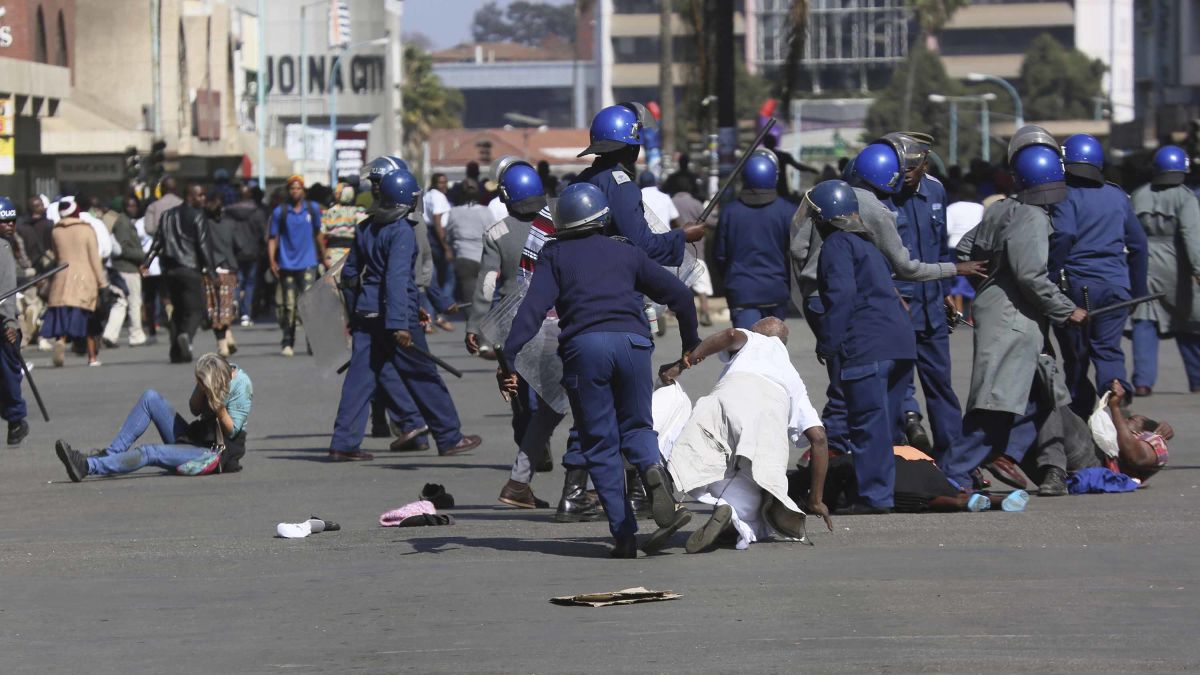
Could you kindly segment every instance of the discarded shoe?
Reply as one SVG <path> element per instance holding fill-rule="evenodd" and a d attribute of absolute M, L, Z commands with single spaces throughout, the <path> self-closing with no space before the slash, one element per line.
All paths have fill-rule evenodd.
<path fill-rule="evenodd" d="M 419 496 L 420 499 L 431 502 L 436 509 L 448 509 L 453 508 L 455 504 L 453 496 L 446 492 L 444 486 L 438 484 L 426 483 Z"/>
<path fill-rule="evenodd" d="M 277 523 L 276 533 L 278 537 L 291 539 L 304 538 L 312 534 L 328 531 L 337 531 L 341 529 L 340 525 L 331 521 L 326 521 L 315 516 L 311 516 L 308 520 L 297 523 Z"/>

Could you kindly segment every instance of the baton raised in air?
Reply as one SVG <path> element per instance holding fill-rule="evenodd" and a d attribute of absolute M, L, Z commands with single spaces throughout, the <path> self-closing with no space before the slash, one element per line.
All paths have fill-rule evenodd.
<path fill-rule="evenodd" d="M 69 263 L 65 263 L 55 268 L 35 277 L 0 296 L 0 303 L 6 300 L 46 279 L 51 277 L 69 267 Z"/>
<path fill-rule="evenodd" d="M 759 147 L 766 136 L 776 123 L 776 119 L 771 117 L 749 148 L 744 152 L 727 178 L 725 182 L 711 198 L 696 222 L 701 223 L 705 222 L 718 202 L 720 197 L 739 175 L 752 153 Z"/>
<path fill-rule="evenodd" d="M 1127 308 L 1146 302 L 1162 299 L 1165 295 L 1164 292 L 1150 295 L 1119 302 L 1089 312 L 1089 319 L 1093 318 L 1097 316 Z"/>

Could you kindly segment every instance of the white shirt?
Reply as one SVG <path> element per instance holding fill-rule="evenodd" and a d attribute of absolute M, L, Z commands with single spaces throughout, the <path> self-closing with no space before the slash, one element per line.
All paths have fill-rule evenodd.
<path fill-rule="evenodd" d="M 670 196 L 664 193 L 656 186 L 649 186 L 641 189 L 644 206 L 652 211 L 665 225 L 670 226 L 671 222 L 679 217 L 679 212 Z"/>
<path fill-rule="evenodd" d="M 440 215 L 444 215 L 449 212 L 451 207 L 447 198 L 443 193 L 435 189 L 431 189 L 423 195 L 423 214 L 425 221 L 431 229 L 434 224 L 434 216 Z M 445 225 L 444 218 L 442 224 Z"/>
<path fill-rule="evenodd" d="M 743 329 L 737 329 L 748 338 L 746 344 L 736 352 L 723 351 L 719 356 L 720 360 L 727 364 L 720 377 L 732 372 L 758 375 L 781 387 L 788 395 L 790 404 L 789 421 L 789 436 L 793 443 L 798 443 L 801 435 L 807 429 L 823 425 L 820 417 L 808 398 L 806 388 L 796 369 L 792 366 L 786 346 L 779 338 L 766 336 Z"/>
<path fill-rule="evenodd" d="M 967 232 L 980 224 L 984 211 L 983 205 L 978 203 L 965 201 L 958 201 L 946 206 L 947 231 L 949 248 L 953 249 Z"/>
<path fill-rule="evenodd" d="M 103 222 L 98 218 L 86 211 L 80 211 L 76 216 L 90 225 L 93 229 L 97 239 L 99 256 L 106 267 L 113 252 L 113 239 L 111 234 Z"/>
<path fill-rule="evenodd" d="M 488 203 L 487 208 L 491 211 L 494 221 L 497 222 L 506 218 L 509 214 L 509 210 L 499 196 L 495 197 Z"/>

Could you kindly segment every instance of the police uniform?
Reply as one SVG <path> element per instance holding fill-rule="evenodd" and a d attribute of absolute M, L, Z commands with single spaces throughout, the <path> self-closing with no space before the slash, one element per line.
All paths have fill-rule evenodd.
<path fill-rule="evenodd" d="M 0 416 L 11 425 L 18 425 L 27 417 L 26 405 L 22 395 L 21 385 L 23 375 L 19 343 L 12 343 L 4 335 L 0 335 Z M 0 294 L 13 290 L 17 285 L 17 273 L 18 267 L 11 246 L 7 240 L 0 238 Z M 0 319 L 3 329 L 20 329 L 16 297 L 11 297 L 0 304 Z"/>
<path fill-rule="evenodd" d="M 798 207 L 791 202 L 776 196 L 768 202 L 752 205 L 744 198 L 729 204 L 722 210 L 717 227 L 713 258 L 723 271 L 733 327 L 747 329 L 764 316 L 786 319 L 790 279 L 788 257 L 791 221 Z"/>
<path fill-rule="evenodd" d="M 602 159 L 580 173 L 574 182 L 588 182 L 601 189 L 608 201 L 611 216 L 605 234 L 623 236 L 647 254 L 650 259 L 666 267 L 678 266 L 683 262 L 685 237 L 683 228 L 660 234 L 652 233 L 646 220 L 641 191 L 632 177 L 633 172 L 618 164 L 606 166 Z"/>
<path fill-rule="evenodd" d="M 960 404 L 952 388 L 949 346 L 949 333 L 944 306 L 944 297 L 950 294 L 953 278 L 946 278 L 936 281 L 916 282 L 897 280 L 895 286 L 908 304 L 917 346 L 915 368 L 920 377 L 935 448 L 941 452 L 951 446 L 962 433 L 962 414 Z M 915 191 L 903 190 L 889 200 L 897 213 L 897 226 L 901 239 L 914 258 L 927 263 L 953 263 L 953 258 L 948 245 L 945 206 L 947 200 L 945 189 L 938 180 L 930 176 L 923 176 Z M 903 414 L 920 412 L 916 399 L 912 372 L 908 372 Z"/>
<path fill-rule="evenodd" d="M 351 314 L 352 356 L 344 383 L 330 449 L 343 452 L 357 451 L 363 439 L 371 396 L 379 389 L 390 402 L 412 401 L 430 428 L 439 451 L 454 447 L 462 440 L 459 419 L 452 400 L 434 364 L 428 358 L 395 344 L 394 331 L 408 330 L 416 347 L 428 349 L 418 318 L 418 293 L 412 272 L 418 249 L 412 222 L 405 219 L 380 224 L 372 216 L 359 225 L 355 240 L 342 271 L 342 280 Z"/>
<path fill-rule="evenodd" d="M 580 440 L 582 465 L 588 469 L 609 520 L 611 533 L 619 541 L 630 538 L 637 530 L 635 516 L 626 499 L 624 459 L 642 472 L 659 464 L 659 451 L 651 416 L 652 374 L 651 357 L 653 345 L 638 294 L 643 294 L 670 307 L 678 317 L 685 352 L 698 344 L 697 321 L 691 291 L 639 248 L 596 234 L 552 241 L 542 248 L 528 294 L 521 306 L 503 350 L 511 368 L 516 354 L 537 332 L 551 307 L 557 310 L 561 330 L 559 352 L 563 360 L 563 378 Z"/>
<path fill-rule="evenodd" d="M 1051 280 L 1057 281 L 1076 306 L 1097 309 L 1119 302 L 1146 295 L 1147 239 L 1124 191 L 1112 184 L 1099 184 L 1080 178 L 1068 177 L 1067 199 L 1053 206 L 1051 213 L 1053 232 L 1051 236 L 1048 269 Z M 1113 380 L 1119 380 L 1126 391 L 1134 391 L 1126 377 L 1125 356 L 1121 346 L 1122 335 L 1129 316 L 1128 309 L 1101 315 L 1082 328 L 1055 327 L 1055 333 L 1061 349 L 1066 382 L 1075 413 L 1085 417 L 1092 412 L 1097 391 L 1106 391 Z M 1088 357 L 1095 369 L 1095 385 L 1088 384 Z M 1085 307 L 1084 288 L 1087 292 L 1089 306 Z"/>

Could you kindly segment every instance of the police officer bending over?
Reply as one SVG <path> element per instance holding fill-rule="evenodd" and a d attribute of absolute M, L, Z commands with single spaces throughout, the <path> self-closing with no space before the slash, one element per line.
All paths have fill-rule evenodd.
<path fill-rule="evenodd" d="M 659 460 L 657 437 L 652 427 L 651 399 L 653 386 L 651 359 L 653 345 L 637 294 L 642 294 L 667 305 L 678 316 L 685 362 L 691 349 L 698 344 L 697 319 L 690 290 L 646 255 L 640 248 L 602 235 L 609 221 L 610 209 L 602 190 L 592 185 L 578 182 L 561 192 L 555 216 L 556 237 L 542 249 L 533 279 L 503 349 L 511 370 L 514 358 L 539 329 L 547 312 L 553 307 L 558 313 L 561 331 L 559 352 L 563 361 L 563 379 L 580 439 L 582 456 L 608 518 L 615 545 L 610 554 L 621 559 L 637 557 L 636 518 L 627 501 L 623 458 L 637 469 L 650 494 L 654 519 L 659 528 L 642 546 L 647 553 L 658 551 L 672 534 L 690 520 L 690 512 L 678 508 Z M 515 375 L 501 383 L 506 392 L 516 393 L 517 379 Z"/>

